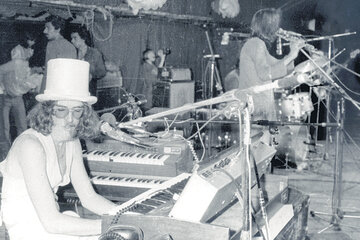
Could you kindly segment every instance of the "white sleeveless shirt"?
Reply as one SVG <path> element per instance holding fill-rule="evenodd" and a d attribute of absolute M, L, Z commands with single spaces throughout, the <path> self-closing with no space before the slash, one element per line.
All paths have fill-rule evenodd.
<path fill-rule="evenodd" d="M 11 240 L 35 239 L 39 240 L 72 239 L 79 239 L 78 237 L 74 237 L 55 234 L 49 234 L 43 227 L 39 219 L 29 196 L 27 190 L 20 166 L 17 158 L 17 154 L 13 147 L 9 152 L 7 157 L 0 165 L 0 169 L 3 175 L 3 182 L 1 200 L 1 205 L 3 217 L 3 221 L 5 224 Z M 75 144 L 80 144 L 79 140 L 70 141 L 66 143 L 66 171 L 62 176 L 59 166 L 54 143 L 51 136 L 45 136 L 32 129 L 28 129 L 20 135 L 30 135 L 34 136 L 39 140 L 43 147 L 46 155 L 46 170 L 49 182 L 53 191 L 55 200 L 58 187 L 66 185 L 70 182 L 70 172 L 72 161 L 73 151 Z M 31 161 L 31 156 L 29 156 L 28 161 Z M 17 144 L 16 139 L 13 145 Z"/>

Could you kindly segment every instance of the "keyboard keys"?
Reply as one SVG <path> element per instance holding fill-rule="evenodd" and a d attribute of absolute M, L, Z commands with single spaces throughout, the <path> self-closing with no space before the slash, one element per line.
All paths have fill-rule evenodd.
<path fill-rule="evenodd" d="M 92 150 L 87 153 L 83 154 L 86 155 L 88 161 L 98 161 L 113 162 L 132 163 L 139 164 L 160 165 L 164 165 L 164 163 L 170 156 L 166 154 L 150 153 L 125 152 L 115 151 L 110 151 Z"/>

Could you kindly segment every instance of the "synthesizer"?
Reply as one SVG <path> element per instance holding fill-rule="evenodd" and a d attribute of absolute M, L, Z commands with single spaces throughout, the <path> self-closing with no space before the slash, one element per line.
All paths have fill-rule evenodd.
<path fill-rule="evenodd" d="M 201 239 L 205 240 L 220 239 L 240 239 L 239 235 L 233 233 L 238 233 L 242 226 L 242 222 L 239 218 L 239 214 L 242 210 L 241 204 L 235 201 L 234 195 L 236 191 L 235 187 L 232 189 L 232 180 L 225 178 L 226 174 L 216 174 L 226 171 L 240 184 L 238 175 L 241 174 L 241 169 L 238 169 L 239 154 L 242 155 L 238 146 L 234 146 L 221 152 L 213 157 L 208 164 L 201 166 L 199 171 L 191 174 L 187 173 L 181 174 L 162 183 L 157 187 L 151 189 L 133 198 L 122 204 L 111 214 L 103 216 L 102 221 L 102 232 L 105 232 L 113 226 L 122 225 L 132 225 L 137 226 L 143 230 L 145 240 L 157 239 L 162 236 L 170 236 L 174 239 L 182 240 L 189 239 Z M 276 150 L 272 147 L 260 142 L 252 145 L 253 154 L 257 163 L 258 170 L 260 175 L 264 173 L 271 158 Z M 272 232 L 273 237 L 277 234 L 290 219 L 292 211 L 292 200 L 285 203 L 278 203 L 272 210 L 268 209 L 270 218 L 275 220 L 284 213 L 288 213 L 282 225 Z M 179 213 L 174 210 L 176 206 L 181 206 L 186 215 L 191 215 L 190 220 L 186 220 L 181 217 Z M 282 190 L 275 198 L 277 203 L 286 190 Z M 189 186 L 196 189 L 196 191 L 189 192 Z M 198 177 L 202 177 L 206 183 L 199 181 Z M 257 213 L 257 218 L 260 223 L 259 217 L 261 213 Z M 206 210 L 199 203 L 205 204 Z M 295 201 L 300 198 L 297 197 L 293 200 Z M 252 185 L 256 184 L 254 179 Z M 231 216 L 236 219 L 231 220 Z M 223 170 L 214 170 L 219 168 Z M 229 221 L 233 223 L 228 225 Z"/>
<path fill-rule="evenodd" d="M 178 219 L 194 222 L 205 222 L 215 216 L 231 203 L 236 197 L 241 185 L 241 177 L 243 170 L 240 163 L 245 160 L 245 155 L 237 145 L 235 145 L 215 156 L 216 161 L 211 163 L 201 170 L 193 174 L 185 188 L 168 216 Z M 252 144 L 250 152 L 255 159 L 260 178 L 266 171 L 272 158 L 276 152 L 275 148 L 266 144 L 261 141 L 258 141 Z M 253 187 L 256 183 L 253 161 L 251 161 L 252 180 L 250 184 Z"/>
<path fill-rule="evenodd" d="M 146 191 L 122 204 L 116 209 L 114 210 L 113 214 L 120 215 L 126 213 L 154 214 L 157 213 L 157 210 L 161 210 L 167 203 L 175 200 L 181 193 L 191 175 L 190 173 L 183 173 L 162 183 L 157 186 Z M 116 216 L 114 220 L 116 223 Z"/>
<path fill-rule="evenodd" d="M 205 223 L 186 221 L 162 215 L 150 214 L 138 214 L 135 212 L 128 213 L 125 211 L 115 215 L 106 215 L 102 216 L 102 233 L 111 233 L 111 230 L 119 226 L 136 226 L 141 229 L 145 240 L 164 239 L 189 240 L 212 240 L 216 239 L 221 240 L 240 240 L 243 223 L 239 216 L 242 210 L 241 204 L 236 203 L 224 211 L 215 221 L 210 221 Z M 265 207 L 269 215 L 269 220 L 275 222 L 270 227 L 270 239 L 276 240 L 291 239 L 303 239 L 306 235 L 307 218 L 309 201 L 309 196 L 303 194 L 295 189 L 288 188 L 288 201 L 284 204 L 281 199 L 282 192 L 276 194 L 274 198 L 267 203 Z M 264 231 L 264 224 L 262 221 L 262 214 L 260 211 L 255 214 L 255 218 L 260 227 L 257 229 L 253 223 L 253 239 L 262 239 L 257 232 L 260 228 Z"/>
<path fill-rule="evenodd" d="M 165 154 L 149 153 L 145 153 L 117 151 L 116 151 L 91 150 L 93 151 L 87 152 L 86 153 L 85 157 L 86 157 L 88 161 L 101 161 L 105 162 L 124 163 L 133 163 L 144 164 L 161 165 L 165 165 L 165 161 L 169 158 L 169 155 Z"/>
<path fill-rule="evenodd" d="M 90 180 L 96 192 L 97 192 L 106 198 L 114 202 L 123 203 L 152 188 L 156 188 L 171 178 L 170 177 L 154 176 L 135 175 L 114 173 L 98 172 L 92 172 L 90 176 Z M 61 196 L 69 203 L 74 202 L 80 202 L 73 188 L 69 187 L 64 189 Z"/>
<path fill-rule="evenodd" d="M 84 156 L 85 162 L 90 172 L 101 172 L 127 174 L 138 175 L 161 176 L 166 177 L 174 177 L 183 172 L 190 172 L 193 166 L 193 158 L 188 143 L 184 140 L 180 139 L 169 138 L 165 139 L 146 140 L 151 144 L 151 147 L 145 148 L 110 139 L 106 139 L 101 143 L 95 143 L 91 141 L 86 141 L 86 145 L 87 151 L 84 151 Z"/>
<path fill-rule="evenodd" d="M 106 139 L 100 143 L 96 143 L 92 141 L 86 141 L 86 148 L 83 152 L 84 163 L 90 176 L 95 190 L 100 194 L 110 200 L 122 203 L 154 187 L 163 182 L 184 172 L 190 172 L 193 166 L 193 158 L 188 143 L 181 139 L 176 138 L 156 139 L 152 139 L 148 138 L 147 141 L 151 147 L 145 148 L 110 139 Z M 71 186 L 61 188 L 60 199 L 70 203 L 79 201 L 75 192 Z"/>

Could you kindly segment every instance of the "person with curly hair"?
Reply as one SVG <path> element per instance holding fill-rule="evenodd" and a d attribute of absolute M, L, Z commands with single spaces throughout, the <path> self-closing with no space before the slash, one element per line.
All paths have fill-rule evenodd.
<path fill-rule="evenodd" d="M 80 138 L 90 138 L 98 134 L 99 119 L 91 107 L 97 100 L 95 96 L 90 96 L 88 88 L 89 68 L 89 63 L 84 61 L 72 59 L 53 59 L 48 62 L 47 81 L 46 88 L 43 94 L 37 94 L 36 99 L 39 103 L 31 110 L 27 117 L 30 128 L 16 138 L 6 158 L 0 165 L 0 169 L 3 175 L 2 200 L 1 206 L 3 215 L 3 219 L 11 240 L 30 239 L 48 240 L 63 239 L 97 239 L 101 233 L 101 219 L 88 219 L 70 215 L 60 212 L 56 194 L 59 187 L 71 183 L 75 190 L 83 206 L 96 214 L 101 215 L 113 212 L 117 205 L 99 195 L 94 191 L 84 166 Z"/>

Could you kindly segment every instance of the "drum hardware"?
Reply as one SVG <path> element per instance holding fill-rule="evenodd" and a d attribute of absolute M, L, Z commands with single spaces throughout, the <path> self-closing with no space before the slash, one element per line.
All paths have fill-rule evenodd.
<path fill-rule="evenodd" d="M 128 93 L 125 89 L 121 88 L 122 93 L 120 95 L 118 101 L 120 105 L 118 106 L 107 108 L 101 110 L 95 111 L 99 114 L 106 113 L 111 113 L 116 115 L 117 120 L 122 121 L 129 120 L 133 120 L 143 116 L 143 114 L 141 108 L 139 107 L 143 104 L 148 100 L 140 98 L 140 96 L 134 95 L 132 93 Z M 120 113 L 116 114 L 114 113 L 118 110 L 125 110 L 124 112 L 122 111 Z"/>
<path fill-rule="evenodd" d="M 317 67 L 309 60 L 305 60 L 307 61 L 302 62 L 295 66 L 294 71 L 294 72 L 299 73 L 306 73 L 311 72 L 317 70 Z M 319 57 L 313 60 L 317 63 L 316 64 L 322 67 L 326 66 L 329 63 L 327 59 L 323 57 Z"/>
<path fill-rule="evenodd" d="M 339 123 L 328 123 L 324 122 L 320 123 L 315 123 L 297 122 L 279 121 L 258 120 L 257 120 L 256 121 L 252 121 L 252 124 L 254 124 L 266 126 L 283 126 L 290 125 L 299 126 L 297 125 L 306 126 L 313 126 L 330 127 L 338 127 L 340 126 Z"/>
<path fill-rule="evenodd" d="M 277 36 L 282 38 L 290 42 L 293 41 L 302 41 L 305 43 L 310 41 L 328 40 L 329 44 L 328 53 L 328 61 L 337 65 L 342 65 L 337 63 L 331 59 L 332 53 L 333 39 L 336 37 L 346 36 L 356 34 L 356 32 L 351 32 L 347 33 L 321 37 L 314 39 L 305 39 L 299 34 L 295 35 L 285 31 L 278 31 Z M 327 72 L 318 65 L 315 61 L 304 49 L 299 49 L 317 68 L 324 76 L 326 81 L 334 87 L 360 111 L 360 105 L 341 87 L 335 82 Z M 330 134 L 330 129 L 327 127 L 325 151 L 324 155 L 324 159 L 328 159 L 329 146 Z M 309 44 L 304 44 L 308 51 L 313 53 L 316 51 L 315 47 Z M 326 107 L 328 109 L 330 109 L 330 95 L 327 96 Z M 347 68 L 342 66 L 342 67 L 356 76 L 360 76 L 359 74 Z M 326 120 L 328 123 L 330 120 L 329 111 L 327 111 Z"/>
<path fill-rule="evenodd" d="M 287 168 L 290 166 L 300 166 L 306 157 L 309 151 L 309 147 L 311 147 L 307 143 L 310 139 L 307 126 L 299 126 L 301 125 L 295 126 L 288 125 L 286 126 L 279 126 L 277 133 L 272 135 L 272 142 L 275 147 L 277 151 L 276 155 L 280 161 L 280 162 L 284 162 L 284 166 Z"/>
<path fill-rule="evenodd" d="M 332 197 L 331 201 L 333 206 L 331 206 L 332 212 L 328 213 L 314 211 L 310 211 L 310 215 L 313 217 L 316 217 L 316 215 L 324 215 L 331 216 L 330 222 L 329 226 L 326 227 L 318 232 L 319 234 L 333 227 L 335 231 L 341 231 L 340 222 L 343 218 L 360 218 L 356 215 L 354 216 L 345 214 L 341 209 L 341 197 L 342 193 L 341 189 L 342 181 L 343 154 L 344 134 L 344 127 L 345 105 L 344 98 L 341 98 L 341 100 L 337 102 L 337 113 L 336 120 L 339 125 L 336 129 L 336 143 L 335 156 L 334 169 L 333 167 L 334 173 L 334 177 Z"/>
<path fill-rule="evenodd" d="M 348 100 L 360 111 L 360 105 L 341 87 L 319 66 L 315 62 L 303 49 L 299 49 L 315 66 L 317 66 L 319 71 L 321 71 L 328 81 L 327 82 L 339 92 L 342 96 L 342 100 L 337 102 L 337 114 L 336 119 L 340 126 L 336 128 L 336 142 L 334 170 L 334 184 L 332 198 L 332 212 L 330 214 L 312 211 L 310 215 L 314 216 L 317 214 L 322 214 L 331 216 L 330 225 L 317 233 L 321 233 L 331 228 L 337 231 L 341 231 L 340 224 L 340 220 L 346 217 L 355 217 L 353 216 L 345 215 L 343 211 L 340 209 L 341 195 L 342 173 L 343 152 L 344 130 L 344 118 L 345 108 L 344 99 Z M 333 38 L 335 37 L 353 34 L 355 33 L 346 33 L 344 34 L 335 35 L 327 37 L 323 37 L 319 40 L 325 39 L 329 39 L 329 59 L 331 56 L 331 49 Z M 331 129 L 327 128 L 325 152 L 328 153 L 329 147 L 329 136 L 330 130 Z M 330 93 L 327 97 L 327 110 L 330 109 Z M 327 122 L 329 122 L 329 111 L 327 111 Z M 348 71 L 359 77 L 359 74 Z"/>

